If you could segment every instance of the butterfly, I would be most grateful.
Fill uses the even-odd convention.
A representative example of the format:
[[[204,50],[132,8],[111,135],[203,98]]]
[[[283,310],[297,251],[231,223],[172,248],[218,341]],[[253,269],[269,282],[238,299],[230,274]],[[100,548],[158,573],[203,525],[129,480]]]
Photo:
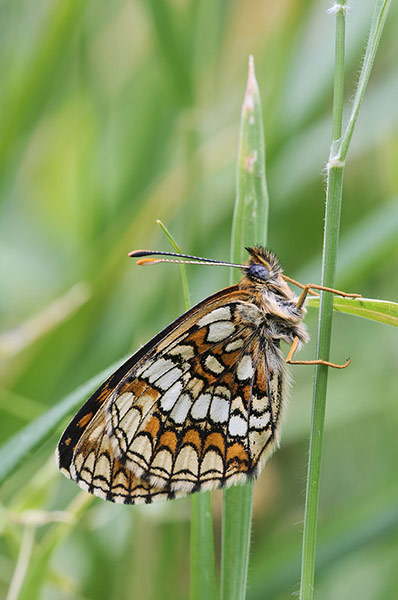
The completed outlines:
[[[175,253],[140,251],[129,253],[140,262],[187,262],[161,258],[141,258],[159,254],[188,259],[200,264],[226,265],[240,268],[244,273],[239,283],[213,294],[183,314],[136,352],[93,393],[65,430],[57,446],[56,457],[60,471],[86,491],[109,501],[128,504],[149,503],[242,483],[257,477],[269,456],[278,445],[286,384],[286,363],[311,364],[319,363],[340,368],[347,366],[321,361],[291,361],[292,354],[310,339],[302,320],[305,314],[304,301],[311,289],[323,289],[346,296],[358,296],[311,284],[304,286],[284,275],[280,262],[274,253],[262,247],[247,248],[249,259],[245,265],[237,265]],[[295,283],[304,289],[298,299],[286,282]],[[280,341],[292,344],[287,359],[282,355]]]

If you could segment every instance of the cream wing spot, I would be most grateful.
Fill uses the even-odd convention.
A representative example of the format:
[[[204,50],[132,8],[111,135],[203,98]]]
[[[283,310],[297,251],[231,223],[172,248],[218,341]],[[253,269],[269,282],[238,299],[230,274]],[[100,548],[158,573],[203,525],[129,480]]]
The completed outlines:
[[[152,383],[167,372],[174,367],[174,362],[169,359],[160,358],[156,360],[145,369],[141,373],[141,369],[137,373],[137,375],[141,375]]]
[[[272,435],[270,429],[260,430],[262,431],[253,430],[249,432],[249,439],[250,453],[254,456],[262,453],[264,450]],[[269,453],[274,445],[275,441],[269,445],[268,452]]]
[[[237,338],[237,339],[230,342],[226,345],[225,350],[227,352],[232,352],[239,349],[243,347],[244,343],[244,342],[243,338]]]
[[[99,439],[103,432],[103,427],[104,426],[100,425],[96,427],[90,432],[90,433],[88,438],[90,442],[94,443]]]
[[[98,476],[99,475],[103,477],[108,480],[109,480],[110,474],[110,469],[111,467],[109,458],[107,454],[103,453],[101,453],[97,461],[94,474],[94,478]]]
[[[215,322],[220,321],[231,321],[231,309],[228,307],[221,307],[212,311],[200,319],[197,323],[197,327],[203,327]]]
[[[134,464],[146,470],[150,461],[153,451],[151,442],[147,435],[143,434],[137,436],[134,440],[134,442],[127,452],[127,457],[130,458],[131,457],[134,462]]]
[[[158,476],[165,480],[167,478],[168,478],[172,470],[172,464],[173,464],[171,452],[166,449],[162,449],[156,453],[154,458],[151,464],[151,471],[154,476]]]
[[[216,374],[221,374],[224,370],[224,366],[212,355],[208,355],[205,360],[205,365],[208,370]]]
[[[77,482],[80,488],[85,491],[88,492],[89,492],[90,488],[89,484],[83,480],[82,479],[78,479]]]
[[[180,357],[185,361],[186,361],[193,358],[194,354],[194,350],[192,346],[180,344],[170,349],[168,352],[169,355]]]
[[[221,341],[225,339],[234,333],[235,327],[232,322],[228,321],[221,321],[210,324],[207,337],[207,341],[216,343]]]
[[[247,435],[248,428],[247,423],[243,418],[237,415],[235,415],[230,418],[228,428],[230,436],[236,436],[243,437]]]
[[[268,412],[264,412],[261,416],[257,416],[252,414],[249,421],[250,428],[256,429],[257,430],[261,430],[265,429],[270,420],[270,413]]]
[[[216,476],[222,476],[224,469],[223,461],[221,457],[217,452],[212,450],[208,450],[205,454],[203,458],[200,471],[201,479],[212,479]]]
[[[231,408],[231,413],[234,412],[238,412],[244,415],[248,414],[247,413],[247,409],[242,400],[241,396],[235,396],[232,401]]]
[[[170,418],[177,424],[182,424],[185,420],[191,407],[192,403],[190,396],[186,394],[182,394],[175,404],[170,414]]]
[[[202,389],[204,385],[204,381],[201,379],[195,377],[187,381],[186,390],[194,396],[192,397],[197,397]]]
[[[156,380],[155,385],[162,390],[166,390],[171,387],[173,383],[174,383],[181,377],[182,373],[181,369],[175,367]]]
[[[267,408],[269,403],[268,401],[268,397],[264,395],[265,396],[258,397],[254,394],[252,397],[252,405],[253,409],[257,412],[261,412],[261,413]]]
[[[182,382],[177,382],[169,388],[163,395],[160,399],[160,406],[163,411],[170,411],[173,407],[181,393],[182,389]]]
[[[78,454],[75,454],[73,462],[71,464],[71,475],[73,479],[75,479],[77,475],[81,470],[83,465],[84,459],[83,455],[80,453],[76,453]]]
[[[135,397],[133,393],[129,392],[125,392],[114,399],[111,406],[113,414],[116,406],[118,410],[118,419],[122,419],[123,417],[131,407],[133,403]]]
[[[126,452],[126,440],[128,444],[134,436],[141,422],[142,415],[140,410],[132,408],[123,418],[120,422],[114,429],[112,433],[117,439],[119,443],[120,449],[122,452]]]
[[[91,473],[94,471],[95,463],[95,455],[92,451],[86,458],[84,462],[84,467],[82,467]]]
[[[238,364],[237,371],[237,375],[238,379],[242,381],[248,379],[252,377],[254,372],[251,358],[248,354],[243,356],[240,360]]]
[[[104,500],[108,499],[107,498],[107,491],[109,491],[110,490],[105,491],[101,486],[99,482],[95,487],[95,495],[99,497]]]
[[[210,410],[210,416],[213,421],[219,423],[224,423],[228,420],[230,403],[222,397],[215,395],[212,400]]]
[[[230,400],[231,396],[231,391],[225,386],[217,386],[215,389],[215,394],[223,397],[227,399],[228,400]]]
[[[116,474],[113,479],[113,483],[112,488],[114,493],[118,491],[119,489],[122,491],[126,491],[127,488],[129,483],[128,478],[125,471],[123,470],[119,470]]]
[[[195,451],[190,447],[184,446],[180,451],[177,456],[175,463],[174,468],[173,478],[180,473],[185,478],[183,479],[193,483],[197,480],[199,469],[198,457]]]
[[[192,407],[191,412],[192,418],[195,420],[202,420],[206,418],[208,411],[211,399],[211,394],[200,394],[198,398],[195,401]]]

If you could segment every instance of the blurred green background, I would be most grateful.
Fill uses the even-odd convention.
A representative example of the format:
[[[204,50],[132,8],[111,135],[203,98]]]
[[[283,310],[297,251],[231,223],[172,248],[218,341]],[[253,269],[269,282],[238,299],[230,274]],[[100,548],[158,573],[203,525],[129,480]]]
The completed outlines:
[[[0,438],[6,440],[100,370],[135,350],[184,310],[179,269],[168,264],[141,270],[126,255],[133,248],[170,249],[155,220],[163,219],[185,252],[228,260],[229,256],[240,111],[246,82],[248,55],[253,53],[262,98],[267,149],[267,172],[270,195],[269,246],[277,253],[290,277],[319,283],[324,207],[324,166],[329,153],[334,49],[334,16],[327,16],[328,1],[127,0],[90,2],[43,0],[3,0],[0,5],[0,163],[1,357]],[[331,359],[341,363],[349,354],[353,364],[344,372],[330,372],[320,506],[319,545],[316,581],[317,597],[324,599],[391,599],[397,594],[398,514],[396,370],[397,354],[393,328],[336,313]],[[57,472],[52,455],[59,435],[52,436],[3,486],[1,495],[0,596],[5,598],[22,542],[29,550],[29,534],[23,524],[30,509],[77,512],[75,520],[38,525],[20,598],[112,600],[117,598],[151,600],[189,597],[189,499],[145,507],[114,506],[89,497]],[[346,170],[337,286],[369,297],[391,299],[396,297],[398,150],[397,123],[397,40],[398,12],[395,2],[388,19],[351,147]],[[313,382],[313,368],[295,367],[281,446],[256,484],[248,599],[288,599],[298,588],[305,482]],[[370,24],[374,0],[355,0],[347,17],[347,113]],[[193,303],[229,284],[228,269],[188,267]],[[306,321],[313,340],[300,355],[303,359],[315,356],[316,311],[310,310]],[[221,495],[213,494],[216,543],[219,549]],[[49,517],[64,520],[65,512]]]

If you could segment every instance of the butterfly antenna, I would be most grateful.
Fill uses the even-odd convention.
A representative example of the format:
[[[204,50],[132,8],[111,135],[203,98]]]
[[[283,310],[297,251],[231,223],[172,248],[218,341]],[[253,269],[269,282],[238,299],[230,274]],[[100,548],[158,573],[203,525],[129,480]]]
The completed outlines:
[[[246,265],[236,264],[212,259],[208,259],[195,256],[170,252],[140,250],[136,250],[129,253],[128,256],[134,258],[139,258],[137,265],[155,264],[163,262],[166,263],[189,264],[213,265],[224,266],[228,266],[238,268],[246,268]],[[177,257],[179,260],[164,258],[149,258],[154,256],[162,256]],[[188,259],[186,260],[180,260],[181,259]]]

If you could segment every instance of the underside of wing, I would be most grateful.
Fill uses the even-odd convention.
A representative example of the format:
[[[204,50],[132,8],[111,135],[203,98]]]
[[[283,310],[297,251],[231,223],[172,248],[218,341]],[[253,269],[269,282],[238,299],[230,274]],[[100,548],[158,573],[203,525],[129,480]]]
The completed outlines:
[[[105,410],[106,430],[116,457],[141,480],[166,491],[189,493],[201,489],[210,489],[242,482],[258,474],[277,441],[283,380],[283,361],[277,347],[267,338],[264,317],[256,305],[237,299],[215,307],[208,307],[178,334],[163,339],[155,354],[150,354],[131,370],[109,399]]]
[[[186,328],[191,321],[195,321],[203,312],[204,308],[210,305],[216,307],[225,303],[225,297],[235,296],[239,298],[246,298],[245,294],[239,291],[235,285],[220,291],[199,303],[178,318],[153,338],[133,355],[110,376],[91,396],[74,417],[63,433],[57,447],[56,458],[59,469],[67,476],[69,471],[75,447],[80,438],[84,433],[88,425],[99,410],[103,409],[110,397],[117,387],[133,369],[149,356],[155,354],[158,347],[165,340],[169,340]]]
[[[118,442],[108,436],[106,425],[106,408],[111,402],[112,398],[121,398],[123,393],[118,392],[127,382],[131,382],[131,374],[159,353],[163,347],[168,347],[205,314],[211,306],[214,310],[221,307],[226,303],[226,298],[234,297],[238,300],[245,300],[248,296],[233,286],[214,295],[195,306],[152,339],[119,368],[89,399],[73,419],[62,435],[56,451],[56,458],[59,468],[63,474],[74,480],[84,489],[102,498],[117,502],[131,503],[150,502],[184,495],[189,492],[175,491],[163,481],[161,488],[147,480],[141,480],[123,455],[119,448]],[[152,399],[155,404],[157,396],[153,395]]]
[[[67,475],[76,482],[82,489],[103,499],[118,503],[131,504],[150,503],[185,496],[183,492],[174,492],[159,488],[146,481],[142,481],[128,468],[116,459],[105,429],[104,412],[100,411],[91,421],[84,434],[76,444],[72,461]]]

